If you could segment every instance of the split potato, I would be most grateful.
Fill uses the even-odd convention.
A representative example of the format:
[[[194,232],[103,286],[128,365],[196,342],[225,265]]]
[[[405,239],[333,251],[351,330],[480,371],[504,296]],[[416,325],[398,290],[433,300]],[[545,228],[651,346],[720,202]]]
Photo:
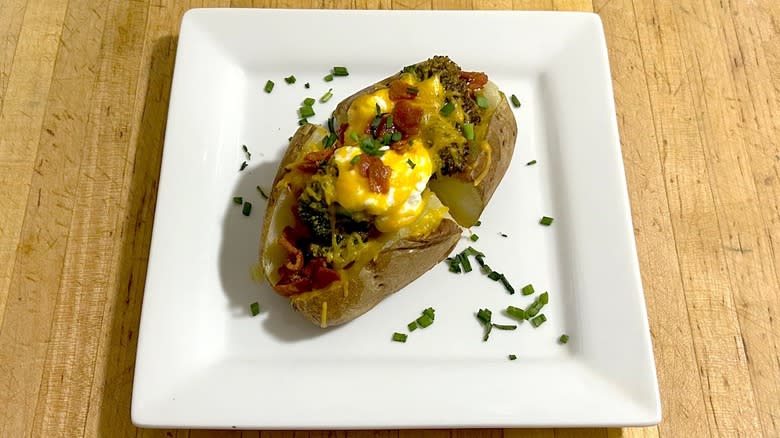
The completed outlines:
[[[516,123],[506,98],[484,73],[465,72],[447,57],[438,56],[412,66],[341,101],[326,127],[303,124],[292,138],[273,183],[261,236],[260,267],[276,292],[289,297],[292,307],[316,324],[325,327],[345,323],[365,313],[389,295],[404,287],[447,257],[461,236],[461,227],[474,226],[511,162],[517,132]]]

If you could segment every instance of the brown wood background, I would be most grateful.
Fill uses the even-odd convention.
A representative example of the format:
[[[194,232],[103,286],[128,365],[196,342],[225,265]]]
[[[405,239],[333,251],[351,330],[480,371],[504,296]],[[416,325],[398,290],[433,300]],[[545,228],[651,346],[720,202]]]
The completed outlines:
[[[780,0],[678,0],[352,1],[253,1],[1,0],[0,5],[0,437],[142,436],[319,437],[414,437],[421,431],[335,432],[235,432],[138,430],[130,424],[129,409],[139,315],[145,275],[179,17],[191,6],[245,6],[355,8],[545,9],[595,11],[601,15],[606,29],[636,235],[660,381],[664,420],[658,427],[629,429],[428,431],[438,437],[631,437],[780,436],[780,287],[780,146]]]

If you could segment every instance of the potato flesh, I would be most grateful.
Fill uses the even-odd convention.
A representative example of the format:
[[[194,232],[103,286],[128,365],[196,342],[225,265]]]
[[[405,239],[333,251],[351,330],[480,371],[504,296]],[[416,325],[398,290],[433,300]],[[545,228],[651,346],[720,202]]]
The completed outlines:
[[[441,202],[449,208],[450,214],[457,223],[463,227],[467,228],[476,224],[484,208],[484,204],[479,191],[473,183],[464,181],[448,176],[440,176],[429,181],[429,188],[434,192]]]

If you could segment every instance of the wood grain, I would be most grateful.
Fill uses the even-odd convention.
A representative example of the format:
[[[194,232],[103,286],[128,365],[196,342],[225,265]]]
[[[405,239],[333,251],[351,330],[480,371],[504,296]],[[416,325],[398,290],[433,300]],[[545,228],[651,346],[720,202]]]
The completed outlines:
[[[780,436],[780,84],[780,1],[766,0],[724,2],[713,0],[318,0],[67,1],[7,0],[0,2],[0,186],[3,190],[0,212],[0,436],[94,436],[306,438],[525,437],[621,437]],[[594,11],[602,17],[607,37],[617,111],[637,244],[662,397],[663,421],[657,428],[394,431],[261,431],[139,430],[131,425],[129,414],[138,325],[145,278],[171,78],[181,16],[188,8],[213,6],[402,9],[525,9]]]

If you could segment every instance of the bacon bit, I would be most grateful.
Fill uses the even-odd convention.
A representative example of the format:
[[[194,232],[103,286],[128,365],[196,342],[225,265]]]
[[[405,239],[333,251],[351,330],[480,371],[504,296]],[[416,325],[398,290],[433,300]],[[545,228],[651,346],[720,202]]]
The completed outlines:
[[[327,263],[324,258],[314,258],[307,263],[305,267],[301,270],[294,271],[283,267],[279,269],[281,279],[274,288],[279,294],[287,297],[317,289],[325,288],[341,278],[338,272],[327,267]]]
[[[395,80],[390,84],[389,89],[389,98],[394,101],[409,99],[414,99],[417,95],[409,92],[410,85],[400,80]]]
[[[336,148],[330,148],[319,151],[316,151],[307,153],[304,157],[304,161],[298,165],[298,169],[303,172],[308,173],[314,173],[324,161],[327,161],[333,154]]]
[[[370,192],[387,194],[389,190],[389,181],[392,170],[391,168],[383,163],[380,158],[363,154],[362,154],[357,164],[359,174],[367,178]]]
[[[312,290],[312,283],[310,279],[302,276],[298,273],[290,273],[287,277],[283,276],[281,280],[274,286],[274,290],[281,295],[287,297]]]
[[[459,74],[461,78],[468,82],[468,89],[475,90],[481,88],[488,83],[488,77],[485,73],[481,72],[469,72],[463,71]]]
[[[304,269],[304,274],[309,278],[314,280],[312,285],[314,289],[321,289],[340,279],[340,275],[334,270],[327,267],[327,263],[325,259],[320,257],[321,258],[315,258],[310,261]]]
[[[381,139],[385,133],[391,134],[397,131],[395,124],[389,128],[387,128],[387,120],[390,114],[385,114],[381,116],[380,122],[376,129],[376,132],[372,132],[371,125],[368,126],[366,130],[366,134],[370,134],[375,138]]]
[[[414,135],[418,133],[421,119],[423,115],[423,109],[405,100],[397,102],[392,112],[394,125],[406,135]]]
[[[290,236],[293,231],[292,227],[287,226],[284,230],[282,234],[278,239],[278,244],[288,251],[290,257],[284,266],[291,271],[297,271],[303,268],[303,252],[294,245],[295,240],[290,240]]]
[[[400,154],[404,154],[406,152],[410,149],[410,145],[407,141],[403,140],[402,140],[395,142],[390,145],[390,149]]]

